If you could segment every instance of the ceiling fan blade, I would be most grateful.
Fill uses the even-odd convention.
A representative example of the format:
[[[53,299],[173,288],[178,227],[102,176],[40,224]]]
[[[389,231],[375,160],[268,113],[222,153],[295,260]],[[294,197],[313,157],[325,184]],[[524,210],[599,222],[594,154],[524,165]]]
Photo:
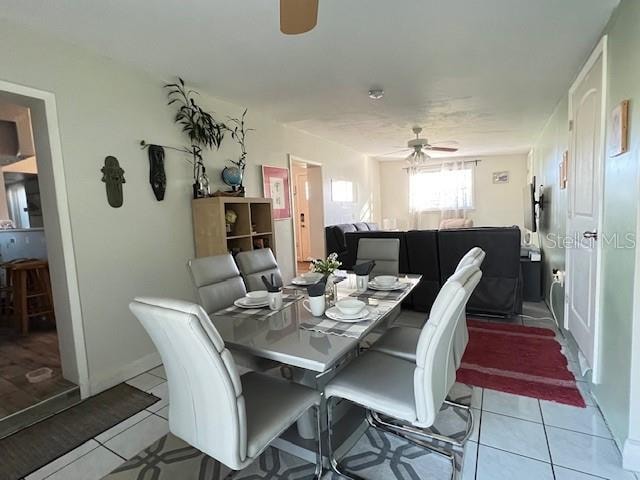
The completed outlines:
[[[318,0],[280,0],[280,29],[282,33],[292,35],[304,33],[309,31],[315,27],[317,23],[318,5]]]
[[[433,146],[441,146],[458,147],[458,149],[460,145],[458,141],[452,140],[446,140],[448,141],[443,141],[431,142],[430,145]]]
[[[427,146],[426,146],[425,148],[432,151],[450,152],[454,152],[458,151],[458,148],[448,147]]]
[[[400,153],[407,152],[415,150],[411,148],[403,148],[403,149],[390,152],[378,155],[374,155],[380,157],[388,156]]]

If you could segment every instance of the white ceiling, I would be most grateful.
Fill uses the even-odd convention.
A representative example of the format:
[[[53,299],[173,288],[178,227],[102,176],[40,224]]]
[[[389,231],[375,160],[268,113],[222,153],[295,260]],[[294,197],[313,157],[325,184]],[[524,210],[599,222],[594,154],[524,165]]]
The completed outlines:
[[[278,0],[167,0],[145,1],[117,0],[25,0],[3,3],[0,17],[46,30],[72,42],[169,78],[177,74],[220,98],[264,112],[285,123],[375,156],[396,149],[410,138],[413,124],[425,126],[425,134],[431,141],[458,140],[463,155],[522,152],[530,146],[596,42],[618,0],[320,0],[319,25],[309,34],[291,37],[279,33]],[[373,85],[383,86],[386,93],[381,101],[370,101],[366,91]]]

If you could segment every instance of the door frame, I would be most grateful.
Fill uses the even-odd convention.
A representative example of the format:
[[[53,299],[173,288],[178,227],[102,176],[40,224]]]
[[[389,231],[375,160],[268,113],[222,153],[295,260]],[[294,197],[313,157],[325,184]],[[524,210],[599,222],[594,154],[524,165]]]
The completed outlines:
[[[602,87],[601,110],[601,136],[598,148],[601,153],[598,157],[595,179],[598,191],[597,201],[598,205],[598,221],[597,230],[601,235],[603,231],[604,177],[604,163],[606,152],[607,90],[608,86],[607,77],[608,68],[607,55],[608,36],[604,35],[600,40],[579,73],[569,90],[568,105],[568,118],[571,123],[573,116],[572,95],[585,78],[600,56],[602,56],[602,78],[601,83]],[[596,268],[594,326],[594,346],[592,372],[592,383],[597,384],[601,383],[601,344],[602,332],[601,307],[602,249],[602,241],[596,241]],[[564,328],[568,331],[569,311],[568,285],[571,280],[571,273],[567,269],[564,302]],[[576,186],[569,182],[568,200],[565,231],[569,232],[571,201],[571,190]],[[569,153],[573,144],[574,131],[571,127],[569,134]],[[569,258],[571,254],[571,248],[567,248],[566,253],[565,265],[570,265]]]
[[[297,275],[297,260],[298,256],[297,247],[297,232],[296,223],[297,213],[295,210],[295,203],[293,197],[294,180],[293,177],[293,163],[303,163],[323,168],[323,164],[320,162],[310,161],[292,154],[287,154],[288,158],[288,162],[289,176],[291,180],[290,197],[290,203],[292,206],[292,221],[291,228],[292,226],[293,250],[293,258],[294,274]],[[322,185],[323,193],[323,201],[321,206],[321,210],[324,224],[324,185]],[[322,242],[325,243],[324,234],[323,236]]]
[[[67,191],[57,109],[55,95],[51,92],[40,90],[26,86],[0,80],[0,91],[22,97],[26,97],[44,105],[44,118],[46,122],[54,192],[54,198],[42,199],[52,201],[56,206],[58,233],[47,239],[49,251],[53,250],[50,245],[62,252],[62,263],[64,267],[64,272],[60,272],[66,281],[67,302],[56,301],[56,294],[54,290],[54,307],[56,311],[56,318],[70,318],[70,324],[66,330],[71,337],[69,343],[73,345],[75,356],[75,364],[78,377],[77,381],[82,399],[87,398],[91,393],[89,381],[89,373],[77,272]],[[49,265],[53,276],[56,271],[56,265]],[[66,310],[63,315],[57,314],[62,308]],[[37,142],[36,135],[34,131],[34,142]],[[32,115],[32,123],[35,121]]]
[[[636,233],[633,308],[632,321],[631,348],[630,377],[629,426],[628,435],[624,442],[622,451],[623,463],[623,468],[640,472],[640,290],[640,249],[638,242],[640,235],[640,197],[637,202],[636,223]],[[637,186],[640,192],[640,177]]]

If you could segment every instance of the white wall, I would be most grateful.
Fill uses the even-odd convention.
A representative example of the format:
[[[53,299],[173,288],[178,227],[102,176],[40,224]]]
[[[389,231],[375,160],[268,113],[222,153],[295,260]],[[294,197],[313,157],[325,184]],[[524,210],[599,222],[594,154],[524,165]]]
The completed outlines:
[[[194,254],[190,202],[191,169],[179,153],[166,151],[167,190],[164,202],[156,202],[148,182],[148,163],[146,152],[139,149],[138,140],[180,146],[186,142],[172,121],[172,112],[166,105],[163,80],[35,32],[1,21],[0,26],[0,51],[0,79],[55,93],[56,98],[73,238],[75,250],[91,390],[96,393],[158,362],[157,354],[149,338],[128,310],[128,303],[135,295],[152,295],[194,299],[185,263]],[[249,163],[246,173],[247,195],[262,196],[260,164],[287,166],[287,152],[322,163],[325,179],[325,208],[327,221],[376,217],[377,189],[369,187],[376,174],[373,161],[358,153],[309,134],[285,127],[251,110],[247,118],[248,126],[256,129],[248,138]],[[125,171],[124,206],[116,210],[108,206],[100,171],[106,155],[116,155]],[[330,178],[348,175],[358,184],[358,202],[342,207],[335,215],[327,186]],[[292,224],[289,219],[276,223],[277,258],[286,277],[293,274]],[[217,179],[225,159],[237,157],[240,149],[227,138],[222,150],[204,155],[208,170],[217,187],[224,187]],[[217,100],[202,93],[201,102],[222,118],[241,114],[242,107]]]
[[[479,159],[477,166],[473,166],[475,179],[475,208],[467,214],[473,220],[475,226],[508,226],[517,225],[523,228],[523,188],[527,180],[527,155],[512,155],[490,156],[468,158],[467,160]],[[379,161],[379,168],[381,207],[381,218],[396,219],[398,228],[403,229],[412,228],[409,210],[409,179],[404,159],[397,161]],[[437,229],[441,218],[439,212],[421,214],[419,229]],[[493,184],[492,173],[507,170],[510,174],[509,184]]]

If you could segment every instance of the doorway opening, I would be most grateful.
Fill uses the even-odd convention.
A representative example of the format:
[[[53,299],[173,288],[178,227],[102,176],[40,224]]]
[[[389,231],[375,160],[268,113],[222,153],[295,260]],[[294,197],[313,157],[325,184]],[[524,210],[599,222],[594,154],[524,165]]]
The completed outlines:
[[[312,259],[325,257],[324,219],[324,206],[322,168],[320,164],[289,155],[292,191],[295,263],[294,261],[296,275],[309,271]]]
[[[67,202],[54,99],[52,94],[0,81],[0,438],[70,406],[89,395],[87,370],[72,243],[71,243]]]

